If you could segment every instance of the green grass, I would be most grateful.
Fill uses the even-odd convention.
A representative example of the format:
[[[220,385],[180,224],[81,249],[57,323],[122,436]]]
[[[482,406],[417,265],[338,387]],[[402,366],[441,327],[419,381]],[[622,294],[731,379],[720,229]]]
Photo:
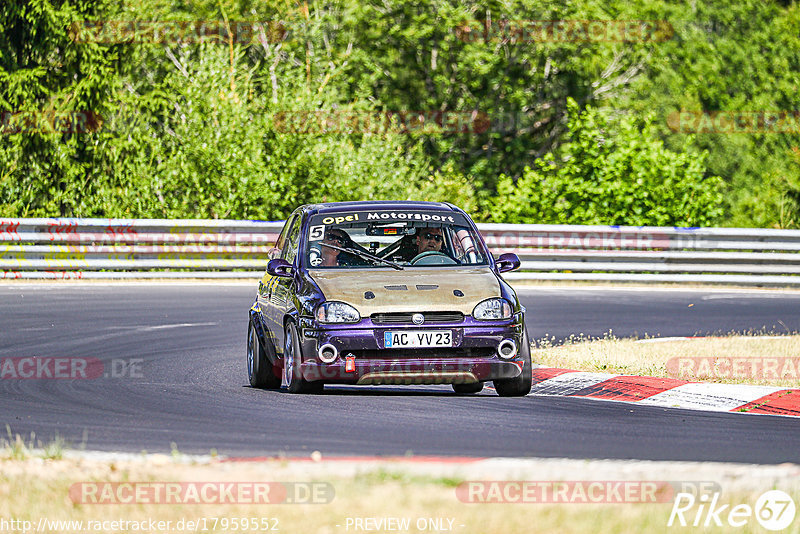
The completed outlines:
[[[6,430],[7,438],[0,439],[0,459],[25,460],[32,458],[39,458],[49,460],[58,460],[63,459],[65,449],[67,445],[66,440],[57,433],[51,441],[45,442],[36,439],[35,433],[31,433],[27,441],[19,434],[13,434],[9,425],[6,425]]]

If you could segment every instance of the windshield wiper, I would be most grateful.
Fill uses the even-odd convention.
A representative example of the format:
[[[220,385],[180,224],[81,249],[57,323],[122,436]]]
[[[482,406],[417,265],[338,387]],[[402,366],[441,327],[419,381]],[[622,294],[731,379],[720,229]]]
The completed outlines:
[[[320,245],[344,252],[356,254],[361,257],[382,263],[390,266],[398,270],[404,270],[404,267],[396,263],[363,251],[357,249],[346,247],[341,247],[321,242]]]

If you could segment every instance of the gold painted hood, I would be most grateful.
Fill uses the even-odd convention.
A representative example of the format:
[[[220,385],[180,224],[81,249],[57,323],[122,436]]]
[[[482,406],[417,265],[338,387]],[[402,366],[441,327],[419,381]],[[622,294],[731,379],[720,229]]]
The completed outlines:
[[[325,269],[313,269],[308,272],[325,295],[326,300],[343,301],[355,307],[363,318],[375,313],[398,312],[457,311],[469,316],[477,303],[488,298],[500,296],[500,286],[496,277],[488,267],[474,268],[443,268],[392,270]],[[376,296],[372,299],[365,299],[364,293],[370,291]],[[453,290],[460,290],[465,296],[456,297]]]

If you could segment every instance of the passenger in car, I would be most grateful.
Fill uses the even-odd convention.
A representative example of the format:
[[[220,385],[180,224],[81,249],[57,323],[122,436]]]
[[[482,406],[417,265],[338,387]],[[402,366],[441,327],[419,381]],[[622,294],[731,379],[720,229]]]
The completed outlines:
[[[349,236],[344,230],[338,229],[327,229],[322,243],[344,248],[346,248],[351,240]],[[322,246],[321,250],[322,261],[319,266],[327,267],[340,265],[339,256],[344,252],[328,247]]]
[[[323,246],[322,249],[322,262],[319,266],[360,266],[369,265],[370,263],[362,258],[355,254]],[[329,228],[326,232],[322,243],[329,244],[338,247],[343,248],[360,249],[344,229],[335,228]]]

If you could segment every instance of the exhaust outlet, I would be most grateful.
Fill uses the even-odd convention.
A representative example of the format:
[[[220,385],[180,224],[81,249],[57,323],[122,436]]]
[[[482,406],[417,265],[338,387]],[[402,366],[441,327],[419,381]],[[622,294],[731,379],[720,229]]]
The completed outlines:
[[[321,361],[328,364],[333,362],[337,359],[338,355],[338,350],[331,344],[327,343],[319,347],[318,352],[318,356]]]
[[[501,358],[506,359],[510,359],[516,356],[517,352],[517,347],[513,340],[505,339],[499,343],[498,348],[498,354]]]

